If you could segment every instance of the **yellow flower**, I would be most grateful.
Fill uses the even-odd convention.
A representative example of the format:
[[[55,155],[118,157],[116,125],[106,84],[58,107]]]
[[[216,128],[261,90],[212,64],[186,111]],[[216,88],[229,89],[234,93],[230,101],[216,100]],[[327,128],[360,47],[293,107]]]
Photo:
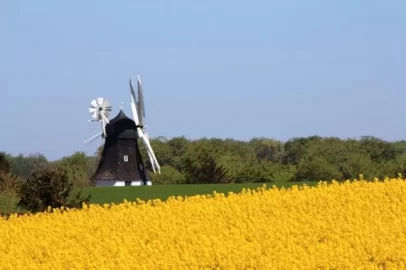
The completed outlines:
[[[400,175],[393,179],[366,181],[361,174],[357,181],[331,182],[320,182],[316,187],[300,186],[279,189],[274,186],[268,190],[265,185],[254,190],[245,188],[241,193],[229,192],[227,196],[216,191],[212,194],[187,197],[173,196],[166,201],[156,200],[129,202],[125,199],[122,204],[84,205],[83,209],[49,209],[41,214],[11,215],[9,219],[0,219],[0,269],[387,269],[404,269],[406,265],[406,183]]]

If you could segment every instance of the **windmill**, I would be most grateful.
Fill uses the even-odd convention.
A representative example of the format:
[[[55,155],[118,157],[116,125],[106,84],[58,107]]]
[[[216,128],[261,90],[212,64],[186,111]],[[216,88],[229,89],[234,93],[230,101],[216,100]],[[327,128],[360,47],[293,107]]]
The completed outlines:
[[[84,143],[90,143],[100,137],[105,140],[102,154],[96,171],[91,178],[96,184],[96,186],[116,186],[150,184],[143,162],[138,143],[139,139],[143,141],[154,173],[160,173],[160,166],[150,143],[145,123],[145,108],[144,104],[141,80],[137,74],[137,91],[138,97],[135,93],[131,78],[129,82],[130,88],[130,103],[133,116],[133,120],[126,116],[121,106],[120,112],[112,119],[108,118],[112,109],[109,101],[103,98],[97,98],[91,101],[89,111],[93,119],[89,122],[101,122],[101,132],[87,139]]]

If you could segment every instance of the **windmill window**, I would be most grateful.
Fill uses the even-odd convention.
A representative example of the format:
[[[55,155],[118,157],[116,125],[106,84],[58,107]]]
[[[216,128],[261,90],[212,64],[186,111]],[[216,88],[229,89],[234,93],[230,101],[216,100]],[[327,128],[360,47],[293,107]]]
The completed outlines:
[[[124,155],[124,162],[128,162],[128,156],[126,155]]]

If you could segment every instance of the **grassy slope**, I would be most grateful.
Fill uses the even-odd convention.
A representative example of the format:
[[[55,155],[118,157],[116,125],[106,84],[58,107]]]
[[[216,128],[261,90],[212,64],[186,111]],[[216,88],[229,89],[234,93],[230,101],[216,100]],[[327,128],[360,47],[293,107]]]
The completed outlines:
[[[211,194],[215,191],[219,193],[227,193],[230,191],[235,192],[239,192],[244,188],[254,188],[264,185],[261,183],[249,183],[245,184],[210,184],[188,185],[158,185],[134,187],[109,187],[87,188],[82,190],[83,195],[91,194],[91,203],[96,203],[100,204],[113,202],[114,203],[121,203],[125,199],[129,201],[135,201],[137,198],[145,200],[158,198],[164,200],[171,196],[190,196],[198,194]],[[289,187],[295,184],[299,185],[302,183],[284,183],[282,184],[274,184],[279,187],[283,186],[285,187]],[[272,187],[273,183],[268,183],[266,187]],[[312,185],[314,183],[308,183],[308,185]]]

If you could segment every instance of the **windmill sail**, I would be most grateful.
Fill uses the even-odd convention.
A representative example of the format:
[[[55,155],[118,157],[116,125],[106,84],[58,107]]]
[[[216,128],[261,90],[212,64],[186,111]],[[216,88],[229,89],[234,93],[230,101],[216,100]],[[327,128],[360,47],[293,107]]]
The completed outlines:
[[[131,97],[131,101],[130,103],[133,114],[133,117],[135,122],[137,126],[140,125],[140,119],[137,107],[137,100],[136,96],[132,82],[131,78],[129,82],[130,87]]]
[[[145,107],[144,103],[142,87],[141,79],[140,79],[139,75],[137,75],[138,93],[138,100],[137,104],[139,112],[138,112],[141,119],[146,117],[145,111]],[[142,122],[144,121],[139,121]]]
[[[131,79],[130,78],[131,105],[134,121],[135,121],[137,128],[138,137],[141,138],[147,150],[151,165],[154,172],[155,172],[155,168],[160,174],[160,167],[155,155],[152,149],[149,139],[147,135],[144,131],[143,120],[143,113],[145,116],[145,110],[143,102],[142,89],[140,80],[138,75],[138,90],[139,96],[137,100]]]

